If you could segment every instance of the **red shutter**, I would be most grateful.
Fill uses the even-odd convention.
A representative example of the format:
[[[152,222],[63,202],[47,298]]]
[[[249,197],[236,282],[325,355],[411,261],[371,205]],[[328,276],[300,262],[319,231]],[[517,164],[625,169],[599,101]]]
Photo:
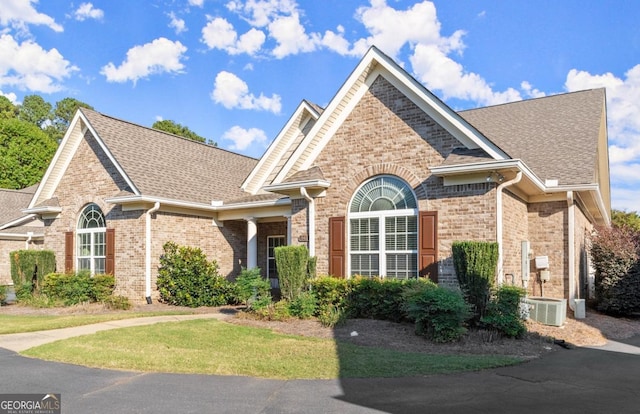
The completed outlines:
[[[106,229],[106,252],[105,269],[105,273],[113,275],[115,268],[115,229]]]
[[[438,246],[437,233],[437,211],[430,212],[419,212],[419,274],[422,278],[428,276],[429,279],[437,283],[438,279],[437,250]]]
[[[338,277],[345,277],[346,260],[345,233],[345,217],[333,217],[329,219],[329,274]]]
[[[74,268],[74,259],[73,261],[74,255],[74,232],[72,231],[70,232],[65,232],[65,264],[64,268],[66,273],[72,272]]]

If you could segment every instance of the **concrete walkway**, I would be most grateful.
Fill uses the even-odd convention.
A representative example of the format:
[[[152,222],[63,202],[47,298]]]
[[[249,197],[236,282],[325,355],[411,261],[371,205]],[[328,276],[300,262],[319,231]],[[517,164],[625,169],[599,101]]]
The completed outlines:
[[[216,319],[223,320],[231,317],[231,315],[220,313],[208,313],[204,314],[169,315],[145,317],[117,320],[66,328],[22,333],[0,335],[0,348],[2,348],[16,352],[21,352],[30,348],[48,343],[73,337],[91,334],[101,331],[122,328],[148,325],[165,322],[173,322],[198,319]]]

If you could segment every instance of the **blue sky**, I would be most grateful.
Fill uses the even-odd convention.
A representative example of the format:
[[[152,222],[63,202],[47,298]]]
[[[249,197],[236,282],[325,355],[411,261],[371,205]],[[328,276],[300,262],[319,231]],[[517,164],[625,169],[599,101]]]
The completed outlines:
[[[375,44],[454,109],[465,109],[577,90],[607,87],[607,99],[613,208],[640,211],[640,24],[640,3],[573,0],[508,1],[494,0],[419,1],[391,0],[312,1],[276,0],[95,0],[90,2],[58,0],[3,0],[0,9],[0,92],[17,104],[28,94],[39,94],[52,103],[71,96],[106,114],[150,127],[157,119],[171,119],[218,143],[220,147],[259,158],[303,98],[325,106],[370,46]]]

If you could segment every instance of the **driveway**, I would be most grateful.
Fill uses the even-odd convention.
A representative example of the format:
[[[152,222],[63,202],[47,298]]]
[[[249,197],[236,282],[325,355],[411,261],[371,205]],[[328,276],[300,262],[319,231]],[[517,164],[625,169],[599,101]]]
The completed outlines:
[[[460,374],[394,379],[360,379],[280,381],[240,377],[143,373],[94,369],[27,358],[7,349],[0,349],[0,393],[61,393],[62,413],[367,413],[378,412],[401,413],[537,413],[639,413],[640,407],[640,336],[598,348],[559,349],[546,357],[517,366]]]

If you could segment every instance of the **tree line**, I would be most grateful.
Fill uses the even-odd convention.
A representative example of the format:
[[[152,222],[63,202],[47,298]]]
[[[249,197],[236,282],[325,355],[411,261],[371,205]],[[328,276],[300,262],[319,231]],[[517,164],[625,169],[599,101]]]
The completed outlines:
[[[22,189],[36,184],[41,180],[63,137],[74,115],[79,108],[94,109],[90,104],[68,97],[57,102],[53,105],[38,95],[29,95],[24,97],[22,103],[14,104],[7,97],[0,95],[0,188],[11,189]],[[160,130],[196,141],[215,146],[216,143],[201,136],[192,131],[187,127],[170,120],[161,120],[154,123],[151,128]]]

